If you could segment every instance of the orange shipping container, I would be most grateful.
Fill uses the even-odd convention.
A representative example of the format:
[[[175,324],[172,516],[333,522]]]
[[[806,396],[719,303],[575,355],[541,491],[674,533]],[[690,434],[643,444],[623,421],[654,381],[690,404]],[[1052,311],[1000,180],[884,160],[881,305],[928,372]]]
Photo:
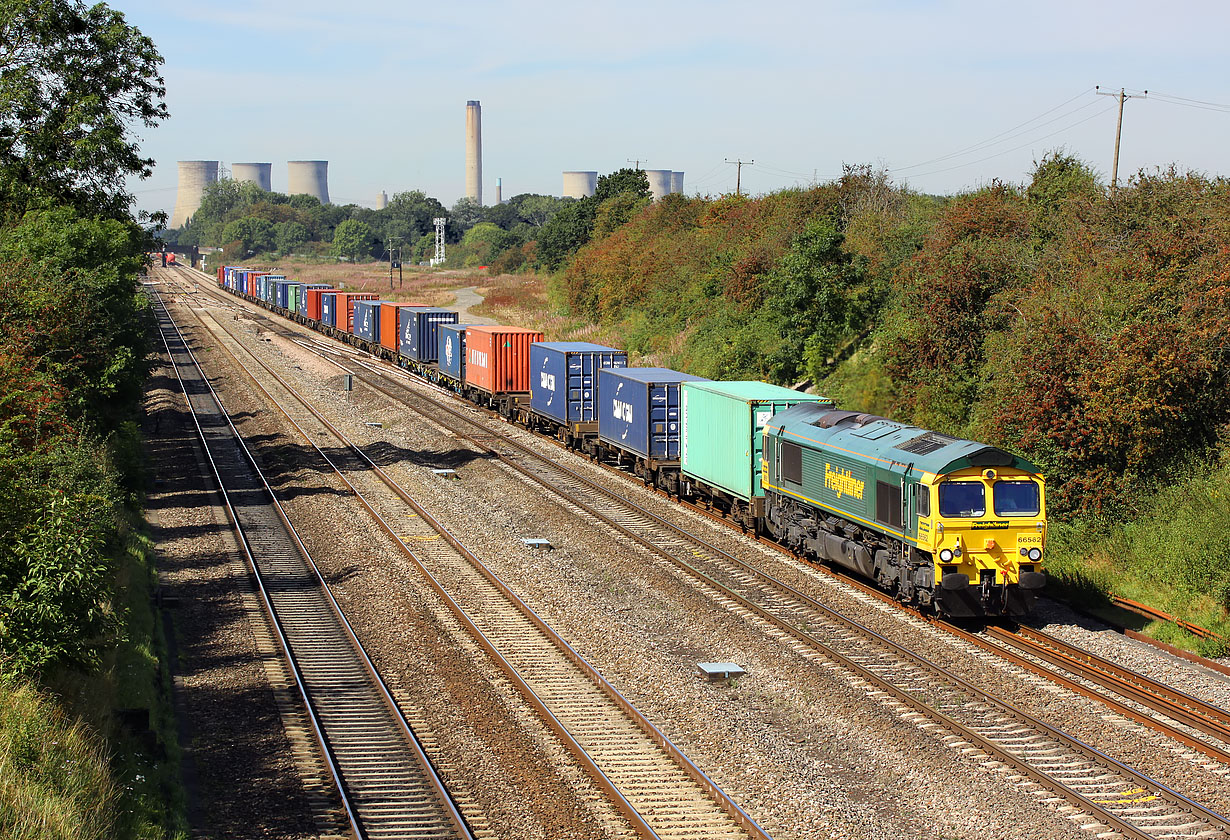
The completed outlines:
[[[466,335],[466,365],[464,374],[466,384],[491,393],[514,393],[530,391],[530,344],[543,340],[543,334],[537,331],[515,327],[493,326],[469,326]]]
[[[382,346],[396,352],[398,348],[401,331],[401,310],[409,307],[418,306],[418,304],[408,304],[383,302],[380,308],[380,342]]]

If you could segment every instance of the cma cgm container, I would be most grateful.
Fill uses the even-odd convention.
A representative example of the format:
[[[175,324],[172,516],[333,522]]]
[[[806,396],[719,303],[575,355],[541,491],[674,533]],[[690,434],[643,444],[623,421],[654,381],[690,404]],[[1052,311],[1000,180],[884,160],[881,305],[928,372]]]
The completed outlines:
[[[530,345],[543,339],[542,332],[515,327],[479,325],[469,327],[466,332],[466,355],[464,381],[467,386],[489,394],[501,394],[530,393]]]
[[[758,381],[684,382],[681,387],[681,428],[680,465],[685,481],[690,481],[695,492],[714,501],[751,525],[763,511],[764,492],[761,485],[761,465],[764,425],[777,413],[803,402],[830,402],[821,397]]]
[[[320,319],[321,323],[333,326],[337,326],[337,315],[339,298],[342,298],[342,305],[344,308],[344,294],[336,291],[323,292],[320,298]]]
[[[322,302],[323,294],[336,292],[336,290],[325,286],[322,287],[310,286],[305,294],[305,316],[310,319],[323,322]]]
[[[441,324],[438,331],[438,369],[442,375],[459,383],[464,379],[466,334],[468,328],[473,324]]]
[[[378,342],[380,338],[381,327],[380,310],[383,302],[376,300],[357,300],[354,305],[354,335],[371,342]]]
[[[458,322],[458,313],[451,310],[429,307],[411,307],[401,312],[400,337],[400,353],[406,357],[422,363],[436,362],[438,355],[438,332],[441,324]]]
[[[530,408],[537,414],[563,425],[596,422],[598,371],[605,368],[627,368],[627,354],[611,347],[585,342],[537,342],[530,346],[531,396]]]
[[[681,383],[691,381],[708,381],[703,378],[663,368],[601,369],[598,374],[598,437],[603,443],[644,460],[643,466],[653,472],[664,464],[672,465],[678,462],[681,440]]]

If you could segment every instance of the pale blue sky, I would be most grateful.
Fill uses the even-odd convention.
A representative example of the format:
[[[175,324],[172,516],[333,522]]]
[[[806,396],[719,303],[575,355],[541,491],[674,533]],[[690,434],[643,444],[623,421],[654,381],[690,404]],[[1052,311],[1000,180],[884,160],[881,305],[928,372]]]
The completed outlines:
[[[1227,174],[1230,149],[1230,3],[938,2],[622,2],[617,4],[453,2],[218,0],[207,4],[119,0],[115,3],[162,51],[171,117],[161,128],[141,131],[144,148],[159,164],[153,178],[132,185],[142,209],[172,209],[178,159],[273,162],[273,189],[286,190],[286,160],[328,159],[331,199],[371,206],[377,193],[421,189],[450,205],[464,192],[464,118],[467,99],[482,101],[485,200],[491,203],[498,176],[506,198],[521,192],[560,194],[563,169],[611,171],[638,157],[647,168],[684,170],[686,192],[719,193],[734,190],[735,169],[724,158],[756,159],[743,173],[744,191],[763,192],[840,174],[843,162],[883,165],[918,190],[947,194],[997,178],[1020,183],[1043,153],[1061,145],[1093,164],[1109,182],[1115,125],[1114,101],[1092,90],[1151,90],[1151,97],[1126,103],[1119,177],[1170,163],[1212,174]]]

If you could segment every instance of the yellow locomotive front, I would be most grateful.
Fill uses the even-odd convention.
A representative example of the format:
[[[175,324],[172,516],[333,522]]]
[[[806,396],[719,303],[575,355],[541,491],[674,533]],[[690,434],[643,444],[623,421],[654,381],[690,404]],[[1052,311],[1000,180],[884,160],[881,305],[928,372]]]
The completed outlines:
[[[1043,569],[1046,530],[1044,481],[1041,475],[1012,467],[969,467],[941,475],[928,475],[922,484],[927,488],[929,517],[919,517],[918,535],[920,547],[930,552],[935,564],[936,595],[941,599],[943,611],[955,617],[998,614],[1019,615],[1029,612],[1036,593],[1046,585]]]

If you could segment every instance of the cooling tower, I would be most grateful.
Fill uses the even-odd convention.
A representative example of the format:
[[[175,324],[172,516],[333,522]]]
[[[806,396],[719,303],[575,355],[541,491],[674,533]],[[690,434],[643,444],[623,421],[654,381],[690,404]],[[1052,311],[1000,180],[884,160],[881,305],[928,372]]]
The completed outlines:
[[[473,100],[467,102],[466,109],[466,195],[482,206],[482,151],[481,128],[481,109],[479,101]]]
[[[178,161],[178,185],[176,202],[169,226],[173,229],[182,227],[199,208],[206,185],[217,181],[219,161]]]
[[[671,192],[672,176],[672,170],[647,170],[643,170],[649,182],[649,188],[654,200],[660,199]]]
[[[671,174],[671,193],[682,193],[684,186],[684,172],[680,171],[673,171]]]
[[[502,178],[497,178],[495,193],[495,205],[498,205],[502,203]]]
[[[327,176],[328,161],[318,160],[288,161],[288,195],[305,194],[318,198],[322,204],[329,204]]]
[[[266,192],[271,191],[271,163],[233,163],[231,167],[232,179],[238,182],[249,182],[254,183]]]
[[[595,194],[598,175],[598,171],[563,171],[563,190],[562,195],[565,197],[584,198]]]
[[[383,210],[387,208],[388,204],[388,197],[386,191],[381,191],[377,196],[375,206],[375,210]]]

